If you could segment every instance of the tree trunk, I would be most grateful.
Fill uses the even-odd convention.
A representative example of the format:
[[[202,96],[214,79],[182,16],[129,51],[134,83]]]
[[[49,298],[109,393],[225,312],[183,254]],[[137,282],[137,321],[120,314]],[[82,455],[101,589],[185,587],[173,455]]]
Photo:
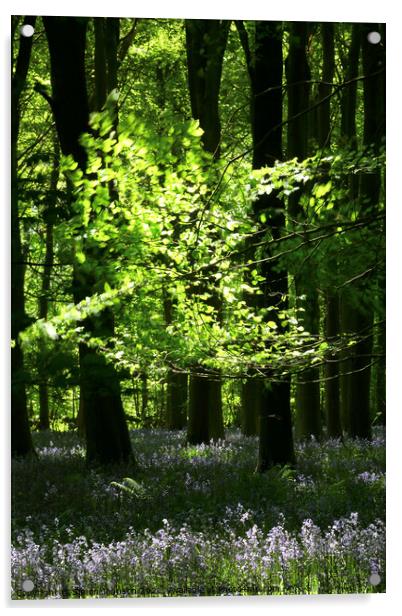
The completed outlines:
[[[259,423],[260,409],[262,397],[262,385],[261,380],[257,378],[247,377],[246,381],[242,383],[241,392],[241,431],[246,436],[254,436],[259,434]]]
[[[372,309],[361,307],[354,310],[354,315],[356,327],[355,331],[361,331],[365,334],[363,338],[352,350],[353,357],[351,361],[353,373],[350,385],[351,425],[351,437],[371,438],[370,396],[371,374],[371,359],[373,344],[373,313]],[[372,146],[377,154],[385,131],[384,101],[385,97],[385,84],[383,80],[383,75],[379,72],[384,66],[383,47],[370,43],[367,38],[368,33],[379,30],[378,24],[365,24],[361,26],[362,40],[362,60],[365,79],[363,83],[364,123],[363,145],[367,147]],[[359,198],[362,215],[378,206],[381,187],[381,174],[377,172],[361,174],[359,189]]]
[[[375,393],[375,407],[376,423],[383,426],[386,426],[386,364],[385,360],[386,354],[386,335],[385,324],[383,325],[378,333],[376,346],[378,354],[382,355],[376,366]]]
[[[283,103],[282,84],[283,62],[282,40],[283,28],[281,22],[270,22],[256,21],[254,28],[253,50],[249,45],[248,34],[242,22],[235,22],[245,54],[252,89],[251,115],[253,146],[253,168],[257,169],[267,166],[273,166],[277,160],[282,160],[282,107]],[[259,457],[257,467],[257,472],[263,472],[275,464],[292,464],[295,458],[292,433],[289,382],[270,382],[267,374],[266,380],[250,379],[242,386],[243,409],[242,414],[245,431],[254,431],[258,424],[259,438]],[[274,268],[271,262],[265,261],[261,267],[261,274],[264,278],[262,302],[265,307],[276,306],[286,310],[288,290],[287,272],[276,263]],[[255,219],[261,227],[261,213],[266,217],[266,231],[271,234],[273,239],[278,238],[285,227],[284,205],[274,192],[260,197],[253,205]],[[251,299],[252,303],[257,303],[255,299]]]
[[[196,444],[207,443],[210,441],[209,410],[209,403],[210,405],[209,394],[211,391],[210,381],[207,382],[206,378],[191,374],[189,384],[189,413],[187,429],[187,442],[190,444]]]
[[[146,424],[149,399],[148,388],[148,381],[147,374],[144,370],[140,375],[141,383],[141,419],[143,424]]]
[[[170,430],[180,430],[186,425],[187,419],[188,387],[188,375],[185,373],[175,372],[169,369],[167,377],[167,398],[166,402],[167,406],[167,428]]]
[[[229,29],[230,22],[221,20],[187,20],[185,22],[188,77],[189,90],[192,114],[194,118],[199,120],[200,125],[204,132],[202,139],[206,151],[210,152],[218,159],[220,151],[221,128],[219,112],[219,95],[223,61]]]
[[[60,160],[59,145],[56,136],[54,139],[54,155],[53,166],[51,175],[49,196],[47,200],[46,209],[44,216],[46,221],[45,238],[45,254],[41,288],[41,292],[39,300],[39,318],[47,321],[48,313],[48,294],[50,289],[51,275],[53,264],[53,228],[54,212],[56,205],[57,184],[58,184],[60,168]],[[39,430],[46,430],[50,428],[49,415],[49,400],[47,371],[41,362],[39,373]],[[44,352],[44,347],[40,341],[40,351]]]
[[[85,438],[86,429],[85,426],[85,417],[83,399],[82,394],[80,391],[79,400],[79,404],[76,422],[79,436],[83,438]]]
[[[192,116],[199,120],[200,126],[204,131],[202,139],[205,150],[211,153],[215,159],[219,157],[221,130],[219,111],[219,95],[223,58],[226,45],[230,22],[217,20],[185,20],[188,79]],[[212,377],[198,375],[205,370],[200,366],[195,366],[190,376],[189,397],[189,403],[188,442],[193,443],[209,442],[211,438],[224,438],[221,391],[221,381],[219,375]],[[219,312],[221,303],[216,294],[210,301],[214,308]],[[202,421],[206,421],[206,426],[201,426]]]
[[[86,19],[67,17],[44,17],[44,22],[50,53],[52,93],[52,107],[62,152],[67,155],[71,154],[84,172],[86,167],[86,152],[79,142],[79,136],[88,130],[89,114],[85,71]],[[88,463],[99,463],[103,464],[133,461],[133,456],[121,398],[119,378],[113,366],[107,363],[102,355],[96,350],[81,343],[79,347],[80,365],[80,394],[84,411],[87,452],[86,457]],[[111,337],[114,331],[114,320],[110,310],[104,310],[99,316],[85,319],[84,324],[86,331],[95,336]],[[93,277],[75,264],[74,297],[76,302],[91,294],[94,282]]]
[[[352,29],[350,46],[347,58],[347,62],[345,68],[345,82],[348,84],[343,88],[341,98],[341,134],[342,140],[347,146],[356,147],[356,119],[357,97],[357,81],[353,81],[358,75],[358,71],[361,42],[361,24],[353,24]]]
[[[327,97],[331,96],[335,67],[334,32],[334,23],[321,23],[321,30],[323,56],[322,75],[322,80],[318,88],[319,101],[318,114],[318,145],[321,150],[329,149],[331,144],[331,100]],[[340,418],[340,399],[339,366],[335,355],[331,355],[330,360],[326,363],[324,371],[325,379],[324,383],[325,391],[325,411],[328,437],[337,438],[342,436],[342,428]],[[325,290],[325,336],[330,342],[338,337],[340,332],[339,313],[339,293],[332,290]],[[338,265],[335,257],[333,265],[334,273],[338,271]]]
[[[309,106],[310,76],[306,50],[308,41],[309,27],[308,22],[293,22],[290,30],[289,51],[286,68],[288,89],[288,139],[287,150],[288,158],[296,157],[301,161],[308,156],[308,114],[297,115],[307,110]],[[299,437],[304,438],[312,436],[317,438],[321,437],[321,419],[319,373],[318,368],[309,368],[296,377],[296,430]],[[306,264],[298,270],[294,277],[296,293],[296,297],[305,296],[305,310],[302,323],[306,331],[315,336],[319,336],[319,307],[317,290],[314,281],[314,277]],[[288,211],[291,226],[296,226],[304,217],[300,203],[300,191],[289,196]]]
[[[339,364],[335,355],[331,355],[330,360],[325,367],[325,376],[327,380],[325,382],[325,405],[327,428],[327,437],[336,438],[342,437],[342,429],[340,409],[340,393],[339,370]],[[325,334],[329,343],[339,336],[339,321],[340,317],[339,304],[339,294],[326,291],[326,303]]]
[[[11,353],[11,448],[12,456],[26,456],[34,453],[34,449],[29,424],[26,389],[26,383],[23,352],[18,337],[28,324],[25,308],[24,279],[25,270],[20,230],[17,159],[17,152],[20,123],[20,98],[25,85],[30,61],[32,45],[32,37],[25,37],[21,35],[16,65],[12,78],[11,93],[12,98],[11,131],[11,260],[12,264],[11,277],[11,335],[14,342]],[[36,17],[25,17],[24,24],[35,26]]]
[[[350,83],[342,90],[341,105],[341,136],[342,144],[353,149],[357,148],[356,130],[357,86],[357,81],[351,81],[358,76],[359,58],[361,46],[361,24],[352,24],[351,42],[347,58],[347,63],[345,69],[345,81]],[[351,360],[344,358],[350,356],[350,350],[348,347],[343,354],[344,359],[341,364],[340,392],[341,408],[341,419],[343,430],[350,434],[350,419],[352,412],[350,390],[353,376]],[[354,329],[353,316],[355,308],[350,298],[350,291],[347,289],[342,291],[340,298],[340,328],[342,333],[347,334],[353,333]],[[349,178],[350,198],[352,203],[356,202],[358,195],[358,187],[355,175]]]
[[[290,383],[286,382],[280,383],[275,383],[270,392],[266,388],[273,385],[266,381],[261,404],[267,411],[260,413],[260,433],[257,472],[264,472],[275,465],[293,465],[295,462],[295,455],[292,434],[292,425],[290,407]],[[283,405],[284,401],[288,402],[285,408]]]
[[[184,428],[187,422],[188,402],[188,373],[175,372],[172,368],[168,368],[167,373],[166,413],[166,426],[168,430],[176,430]],[[165,321],[168,327],[173,321],[173,313],[176,302],[168,290],[164,294],[163,302]]]

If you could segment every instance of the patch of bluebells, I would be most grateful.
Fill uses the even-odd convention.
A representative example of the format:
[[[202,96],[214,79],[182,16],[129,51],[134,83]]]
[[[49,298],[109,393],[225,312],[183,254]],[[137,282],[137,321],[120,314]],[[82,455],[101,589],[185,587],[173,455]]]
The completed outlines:
[[[373,484],[379,481],[385,480],[385,473],[378,473],[365,471],[359,474],[358,474],[356,478],[357,480],[367,484]]]
[[[277,524],[267,532],[249,522],[252,515],[239,504],[237,526],[245,526],[241,534],[233,531],[225,520],[226,531],[223,535],[212,530],[208,533],[196,532],[186,525],[176,529],[164,518],[162,527],[155,533],[148,531],[138,532],[130,528],[123,540],[106,544],[90,542],[83,535],[63,544],[57,540],[40,544],[36,543],[31,532],[27,530],[19,535],[12,549],[13,598],[26,596],[22,589],[23,580],[31,579],[35,586],[33,594],[37,597],[91,596],[128,596],[190,594],[215,594],[223,589],[231,595],[240,592],[262,593],[271,591],[302,592],[315,583],[317,592],[339,592],[334,570],[344,575],[349,571],[358,572],[358,577],[348,578],[356,591],[367,591],[369,574],[375,572],[383,575],[384,565],[385,531],[383,523],[379,520],[364,529],[359,525],[357,512],[336,521],[324,531],[307,518],[298,533],[287,531],[285,516],[280,516]]]
[[[89,471],[85,467],[83,446],[75,433],[33,434],[40,461],[13,461],[13,529],[12,568],[14,597],[116,596],[341,592],[367,592],[373,589],[368,584],[369,573],[378,573],[384,581],[384,517],[385,473],[384,438],[380,432],[373,441],[332,439],[320,442],[311,440],[296,444],[298,465],[287,474],[274,469],[263,475],[254,474],[258,450],[257,438],[242,436],[238,430],[228,430],[226,439],[204,445],[186,447],[184,431],[136,430],[131,433],[139,470],[134,477],[142,487],[141,495],[124,493],[111,482],[120,482],[129,472],[123,468]],[[36,587],[31,594],[22,591],[22,581],[31,578]]]

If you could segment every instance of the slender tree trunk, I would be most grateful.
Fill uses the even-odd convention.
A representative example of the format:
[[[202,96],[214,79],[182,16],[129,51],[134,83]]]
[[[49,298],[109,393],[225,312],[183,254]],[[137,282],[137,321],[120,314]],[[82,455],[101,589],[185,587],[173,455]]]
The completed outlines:
[[[364,331],[364,337],[353,347],[351,363],[353,373],[349,391],[351,411],[350,420],[351,437],[370,438],[371,434],[370,390],[371,382],[371,359],[373,343],[373,310],[362,305],[354,311],[355,332]],[[367,147],[373,147],[374,152],[378,152],[385,129],[384,102],[385,94],[383,76],[379,71],[384,67],[383,50],[381,46],[370,43],[367,38],[368,33],[379,30],[378,24],[365,24],[361,26],[362,44],[362,60],[365,79],[363,83],[364,123],[363,145]],[[378,207],[381,187],[381,174],[376,172],[362,174],[359,187],[359,201],[362,214]]]
[[[169,369],[167,377],[167,397],[166,401],[167,409],[167,428],[170,430],[177,430],[182,429],[186,425],[187,419],[188,389],[188,375],[185,373],[175,372]]]
[[[199,120],[200,126],[204,131],[202,139],[205,150],[211,153],[215,159],[219,157],[221,130],[219,111],[219,94],[223,59],[229,28],[229,22],[217,20],[186,20],[186,40],[188,79],[191,107],[193,117]],[[201,366],[195,366],[190,377],[189,396],[189,416],[187,441],[194,444],[224,437],[222,410],[221,379],[219,375],[209,376],[201,376],[197,373],[206,372]],[[216,295],[210,300],[214,308],[219,314],[221,307],[220,299]],[[207,426],[200,426],[205,421]]]
[[[61,147],[63,154],[71,154],[84,172],[86,168],[86,152],[79,142],[79,136],[88,130],[89,114],[85,71],[86,19],[67,17],[44,17],[44,24],[49,46],[51,69],[52,95],[52,106]],[[133,456],[121,398],[119,378],[113,366],[105,361],[104,357],[96,350],[81,343],[79,347],[80,367],[80,400],[84,411],[87,452],[86,457],[88,463],[106,463],[127,462],[133,460]],[[114,328],[113,316],[110,310],[104,310],[99,316],[85,319],[84,324],[86,331],[95,336],[108,337],[113,334]],[[93,277],[76,264],[74,280],[74,300],[78,301],[91,294],[94,282]]]
[[[282,159],[282,112],[283,100],[282,87],[283,57],[282,44],[283,28],[281,22],[267,22],[257,21],[254,26],[254,41],[251,49],[247,32],[242,22],[236,22],[248,69],[252,93],[251,116],[253,147],[253,168],[257,169],[274,165],[275,161]],[[243,408],[242,413],[244,433],[254,433],[258,425],[259,439],[259,454],[257,472],[263,472],[276,464],[291,464],[295,461],[292,431],[289,382],[270,382],[268,373],[265,380],[249,378],[243,386],[242,395]],[[264,278],[262,304],[267,307],[276,306],[285,310],[287,306],[288,286],[287,271],[267,261],[261,266],[261,274]],[[285,227],[284,205],[274,192],[269,195],[262,195],[254,204],[254,216],[261,226],[261,215],[265,214],[267,231],[274,239],[278,238]],[[248,298],[251,303],[258,304],[258,299]]]
[[[59,145],[56,136],[54,142],[53,166],[51,175],[49,196],[47,200],[45,215],[46,222],[45,235],[45,254],[41,288],[41,292],[39,300],[39,318],[47,321],[48,313],[48,296],[50,288],[52,267],[53,267],[53,228],[54,212],[56,205],[57,186],[59,177],[60,163]],[[39,430],[46,430],[50,428],[49,415],[49,403],[48,378],[46,369],[41,362],[39,373]],[[44,348],[40,342],[40,351],[44,352]]]
[[[309,27],[308,22],[294,22],[291,27],[286,71],[288,88],[288,141],[287,148],[288,158],[297,157],[300,161],[308,157],[308,118],[306,114],[299,116],[297,115],[309,108],[310,74],[306,50],[308,41]],[[309,368],[296,377],[296,432],[301,439],[313,435],[318,439],[321,435],[321,419],[319,373],[318,368]],[[303,326],[311,335],[319,336],[319,307],[317,290],[314,284],[314,278],[307,262],[304,266],[300,267],[294,275],[296,293],[297,297],[305,296],[305,310],[303,318]],[[289,196],[288,211],[291,226],[297,225],[304,217],[300,203],[300,191]]]
[[[386,425],[386,364],[385,360],[386,352],[386,335],[385,324],[380,330],[378,334],[376,348],[377,346],[377,353],[382,355],[382,358],[377,362],[376,369],[375,392],[375,413],[377,417],[377,423],[384,426]]]
[[[318,108],[318,145],[322,150],[329,149],[331,142],[331,100],[327,97],[331,95],[335,68],[334,31],[334,23],[321,23],[321,30],[323,57],[322,81],[319,85],[318,94],[320,104]],[[327,431],[329,437],[337,438],[342,436],[342,429],[340,417],[340,399],[339,364],[336,360],[336,356],[332,355],[325,366],[325,408]],[[339,313],[339,294],[332,290],[325,290],[325,336],[330,342],[338,337],[340,332]],[[338,265],[335,257],[333,265],[336,274]]]
[[[188,373],[175,372],[173,369],[168,368],[167,375],[166,412],[166,425],[168,430],[177,430],[185,427],[187,420],[188,398]],[[175,301],[167,291],[164,297],[164,310],[165,322],[168,327],[173,321],[173,313],[175,305]]]
[[[147,414],[148,410],[149,399],[148,388],[148,381],[147,374],[144,370],[141,374],[141,418],[143,423],[146,423]]]
[[[212,153],[215,157],[219,157],[220,149],[221,128],[219,112],[219,95],[222,71],[223,59],[226,46],[230,23],[229,21],[215,20],[186,20],[186,39],[188,80],[191,108],[193,117],[199,120],[200,125],[204,132],[202,139],[205,150]]]
[[[79,398],[79,403],[77,417],[76,422],[79,436],[83,438],[85,438],[86,429],[85,428],[85,416],[84,411],[83,398],[80,391]]]
[[[345,70],[345,81],[350,83],[342,90],[341,105],[341,136],[342,144],[353,149],[357,148],[356,127],[357,89],[357,82],[352,80],[358,76],[359,60],[361,45],[361,24],[353,24],[352,28],[351,39]],[[343,430],[350,434],[350,419],[352,412],[350,391],[352,379],[352,364],[350,359],[344,359],[351,354],[348,347],[343,354],[344,358],[341,364],[340,392],[341,406],[341,419]],[[345,334],[352,334],[354,330],[353,316],[355,308],[351,299],[349,289],[344,289],[340,297],[340,316],[341,332]],[[355,175],[349,177],[350,199],[351,203],[356,204],[358,195],[358,187]]]
[[[255,23],[254,60],[254,69],[251,80],[253,97],[252,104],[253,165],[256,169],[266,166],[271,166],[278,160],[282,160],[282,119],[283,97],[282,89],[283,55],[282,42],[283,30],[281,22],[260,22]],[[263,472],[275,464],[291,464],[295,461],[292,431],[290,400],[290,381],[270,382],[268,374],[267,379],[260,384],[261,395],[259,405],[259,454],[257,472]],[[271,262],[267,261],[262,265],[261,274],[265,279],[263,301],[265,307],[276,306],[281,309],[286,309],[288,300],[288,273],[277,262],[273,268]],[[274,192],[269,195],[263,195],[254,203],[254,215],[259,222],[261,214],[265,213],[267,230],[275,240],[280,236],[285,227],[285,214],[283,204]]]
[[[251,47],[248,33],[243,21],[235,21],[239,37],[243,49],[251,87],[250,116],[253,144],[253,163],[260,166],[264,166],[264,142],[265,132],[269,134],[269,127],[266,132],[264,124],[259,135],[259,120],[264,122],[265,118],[270,118],[269,114],[265,114],[261,98],[264,98],[264,83],[258,85],[256,73],[255,56],[258,50]],[[261,381],[250,371],[241,385],[240,400],[240,408],[241,430],[247,436],[259,434],[259,418],[262,396]],[[243,298],[247,305],[256,308],[261,307],[261,296],[244,292]],[[245,255],[245,261],[254,259],[253,239],[249,239],[250,248]],[[257,49],[257,30],[264,22],[255,22],[254,42]],[[271,78],[270,71],[265,75],[264,70],[260,70],[260,81]],[[246,283],[250,281],[250,270],[245,270],[244,275]],[[261,49],[258,56],[264,57]],[[275,158],[269,162],[275,163]],[[256,160],[261,157],[261,161]]]
[[[327,380],[325,382],[325,405],[327,428],[327,437],[336,438],[342,437],[342,429],[340,409],[339,363],[336,360],[336,356],[331,354],[330,360],[325,367],[325,376]],[[328,291],[325,298],[326,302],[325,333],[326,337],[330,343],[339,336],[339,320],[340,316],[339,307],[339,297],[337,293],[332,293]]]
[[[206,378],[191,373],[189,383],[189,413],[187,431],[187,442],[191,444],[196,444],[207,443],[210,441],[209,416],[208,412],[210,403],[209,396],[212,388]]]
[[[254,436],[259,434],[259,423],[260,409],[262,397],[262,385],[261,380],[255,377],[247,377],[246,381],[242,383],[241,392],[241,412],[240,416],[241,420],[241,427],[242,433],[246,436]]]
[[[30,61],[32,45],[32,37],[25,37],[20,35],[19,50],[15,68],[12,78],[11,93],[12,98],[11,131],[11,260],[12,264],[11,277],[11,335],[14,342],[11,353],[11,451],[13,456],[26,456],[34,452],[29,423],[27,403],[25,370],[23,353],[18,336],[25,328],[27,324],[27,317],[25,311],[24,276],[25,270],[21,239],[18,186],[17,155],[18,140],[20,124],[20,101],[22,92],[25,86]],[[24,24],[35,26],[36,17],[25,17]]]

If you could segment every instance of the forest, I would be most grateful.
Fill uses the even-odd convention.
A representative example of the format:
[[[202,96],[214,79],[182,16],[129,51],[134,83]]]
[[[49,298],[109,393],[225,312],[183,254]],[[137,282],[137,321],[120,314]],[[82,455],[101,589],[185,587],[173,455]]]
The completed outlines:
[[[229,595],[264,595],[385,592],[385,24],[94,17],[11,16],[11,452],[12,456],[11,597],[15,599]]]

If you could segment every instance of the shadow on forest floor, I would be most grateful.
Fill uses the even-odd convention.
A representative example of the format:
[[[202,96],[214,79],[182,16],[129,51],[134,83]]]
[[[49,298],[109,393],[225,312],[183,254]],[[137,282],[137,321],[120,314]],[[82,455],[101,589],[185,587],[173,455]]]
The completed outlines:
[[[238,522],[242,517],[266,530],[275,525],[282,513],[290,530],[298,528],[303,520],[310,518],[323,528],[335,519],[357,511],[362,524],[366,525],[385,515],[385,453],[384,440],[380,433],[373,441],[327,441],[320,443],[313,441],[297,444],[297,466],[295,470],[274,468],[262,475],[254,474],[257,457],[257,439],[243,437],[237,430],[229,430],[225,441],[209,445],[185,447],[183,432],[168,432],[161,430],[134,430],[132,434],[133,446],[139,466],[135,473],[126,467],[90,470],[85,467],[83,447],[76,433],[34,433],[39,460],[13,462],[12,491],[12,530],[15,537],[22,528],[29,528],[37,538],[47,529],[62,542],[81,534],[89,540],[104,542],[121,540],[130,526],[137,532],[147,528],[153,532],[160,528],[164,519],[177,528],[186,522],[194,530],[204,530],[217,524]],[[125,477],[133,477],[140,488],[132,490],[117,487]]]

